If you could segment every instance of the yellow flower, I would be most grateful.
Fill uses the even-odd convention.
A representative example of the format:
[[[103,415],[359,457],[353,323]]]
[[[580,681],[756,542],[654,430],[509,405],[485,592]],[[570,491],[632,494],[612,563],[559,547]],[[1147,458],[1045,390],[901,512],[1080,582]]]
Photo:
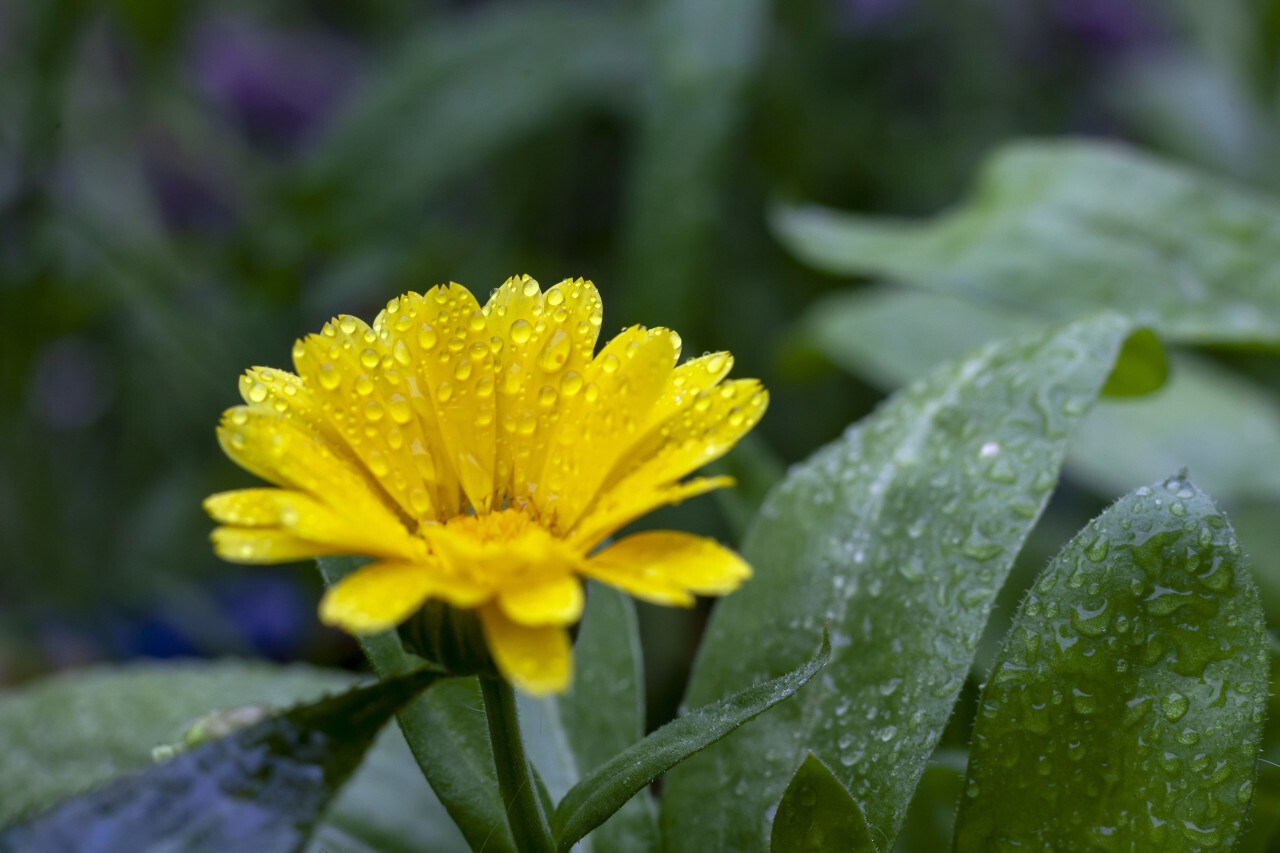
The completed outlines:
[[[392,299],[371,325],[342,315],[292,348],[296,372],[254,367],[239,382],[245,404],[226,411],[217,434],[226,454],[247,470],[282,487],[223,492],[206,499],[205,508],[220,525],[211,535],[220,557],[237,562],[272,563],[342,553],[375,559],[328,590],[319,609],[322,620],[357,634],[380,632],[402,623],[431,598],[475,611],[494,660],[506,678],[530,693],[562,692],[571,680],[570,628],[583,613],[583,578],[595,578],[653,603],[688,606],[696,595],[728,594],[751,575],[738,555],[705,538],[671,531],[637,533],[597,551],[603,539],[655,508],[732,483],[727,477],[679,479],[724,453],[760,419],[768,396],[756,380],[723,381],[732,363],[728,353],[714,353],[678,364],[680,337],[666,328],[629,327],[595,354],[602,302],[590,281],[564,281],[544,293],[528,276],[507,280],[482,309],[469,291],[455,284]]]

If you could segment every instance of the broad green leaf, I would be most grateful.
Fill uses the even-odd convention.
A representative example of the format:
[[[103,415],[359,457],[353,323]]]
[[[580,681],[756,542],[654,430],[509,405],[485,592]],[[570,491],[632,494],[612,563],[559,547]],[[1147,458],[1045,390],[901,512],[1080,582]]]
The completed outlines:
[[[160,763],[61,802],[45,813],[15,824],[0,833],[0,850],[28,853],[50,853],[75,848],[90,837],[98,853],[162,853],[178,849],[192,853],[222,853],[227,850],[250,849],[264,853],[291,853],[301,850],[318,825],[326,807],[360,763],[382,727],[405,702],[441,677],[435,672],[421,671],[302,705],[194,746]]]
[[[349,673],[301,666],[223,661],[105,666],[56,676],[0,694],[0,826],[50,807],[59,801],[117,777],[150,766],[154,747],[179,741],[185,728],[208,711],[258,705],[286,706],[352,687],[358,681]],[[331,829],[353,845],[361,842],[382,853],[414,853],[422,844],[442,853],[467,849],[465,844],[420,774],[400,734],[388,726],[358,772],[331,807],[321,837]]]
[[[835,273],[883,275],[933,290],[1027,311],[1046,319],[1060,321],[1104,309],[1117,310],[1168,339],[1197,342],[1280,343],[1280,203],[1208,176],[1114,145],[1074,142],[1017,143],[1000,150],[986,166],[969,201],[929,222],[915,223],[856,216],[814,207],[786,207],[775,215],[775,226],[783,241],[805,262]]]
[[[1104,399],[1085,420],[1071,444],[1066,473],[1104,495],[1118,495],[1162,472],[1187,467],[1210,493],[1232,498],[1280,493],[1280,409],[1271,395],[1251,381],[1194,354],[1175,350],[1169,354],[1169,382],[1157,392],[1135,399]],[[823,353],[841,367],[887,388],[896,388],[924,374],[930,367],[987,341],[1018,335],[1037,324],[1029,315],[987,307],[946,295],[887,288],[843,293],[822,301],[810,312],[801,326]],[[1158,370],[1164,359],[1132,350],[1119,363],[1109,382],[1125,369],[1142,372]]]
[[[793,471],[770,496],[742,548],[757,574],[744,588],[717,604],[693,675],[688,701],[695,704],[778,671],[829,621],[834,649],[831,665],[803,694],[668,774],[662,817],[663,839],[671,850],[764,850],[769,835],[766,816],[807,751],[818,756],[851,792],[886,849],[891,847],[918,779],[943,729],[968,670],[996,593],[1057,480],[1070,431],[1092,406],[1131,327],[1116,315],[1101,315],[1025,339],[997,344],[944,366],[897,394],[871,416]],[[707,808],[706,791],[733,791]]]
[[[778,807],[772,827],[770,850],[774,853],[876,853],[877,849],[861,809],[841,783],[823,763],[810,753],[793,776]]]
[[[1232,849],[1253,795],[1257,752],[1268,695],[1269,654],[1259,598],[1229,524],[1207,496],[1181,476],[1129,493],[1077,535],[1043,572],[1021,604],[982,694],[970,755],[967,786],[957,819],[956,853],[1027,848],[1064,850],[1137,849],[1180,851]]]
[[[830,661],[831,645],[824,631],[820,651],[804,665],[772,680],[759,684],[683,715],[661,727],[638,743],[616,755],[572,788],[559,804],[552,818],[552,828],[560,849],[565,852],[660,775],[749,721],[792,696]]]
[[[498,785],[488,735],[479,686],[474,678],[455,678],[441,683],[406,706],[397,716],[400,727],[426,779],[472,848],[490,853],[515,853]],[[413,670],[419,660],[405,652],[394,632],[356,638],[379,676],[386,679]],[[333,557],[316,560],[323,577],[330,585],[353,570],[359,561],[353,557]]]
[[[643,665],[635,609],[629,597],[607,586],[591,583],[588,602],[574,646],[575,677],[571,690],[560,696],[537,700],[520,695],[521,724],[528,753],[546,783],[553,800],[559,800],[588,773],[639,742],[644,735]],[[579,843],[583,853],[641,853],[658,850],[659,842],[655,808],[646,791],[642,791]]]

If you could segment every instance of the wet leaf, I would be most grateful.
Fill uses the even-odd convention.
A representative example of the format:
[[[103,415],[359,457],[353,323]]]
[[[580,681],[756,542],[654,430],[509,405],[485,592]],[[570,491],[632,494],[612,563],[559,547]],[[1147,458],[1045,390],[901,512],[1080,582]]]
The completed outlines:
[[[50,807],[62,799],[151,765],[154,747],[180,741],[189,724],[211,710],[270,705],[280,708],[352,687],[359,679],[349,673],[297,665],[283,666],[260,662],[220,661],[102,666],[51,677],[0,694],[0,826]],[[423,845],[441,853],[468,849],[420,773],[399,731],[388,726],[357,772],[330,808],[319,838],[338,837],[354,852],[363,845],[383,853],[413,853]]]
[[[1119,317],[1105,314],[1025,339],[993,345],[946,365],[899,393],[843,437],[794,469],[767,500],[742,549],[757,575],[741,590],[718,603],[701,650],[687,701],[698,703],[778,671],[830,620],[834,658],[822,677],[797,697],[669,773],[663,801],[662,835],[671,850],[764,850],[768,839],[766,811],[778,802],[793,769],[810,750],[834,771],[890,848],[925,763],[936,745],[970,665],[996,593],[1056,482],[1070,432],[1094,402],[1131,327]],[[731,791],[708,809],[706,791]]]
[[[829,662],[831,653],[829,639],[824,631],[820,651],[803,666],[767,682],[759,684],[683,715],[668,723],[625,751],[616,755],[572,788],[559,804],[552,818],[552,828],[560,850],[566,851],[637,793],[666,771],[725,736],[743,724],[791,697]]]
[[[407,701],[440,677],[435,673],[422,671],[296,707],[215,739],[202,742],[161,763],[59,803],[48,812],[7,828],[0,836],[0,850],[35,853],[80,849],[91,838],[95,853],[141,853],[180,850],[196,853],[248,849],[268,853],[301,851],[333,797],[358,766],[385,722]]]
[[[876,848],[861,810],[850,794],[826,766],[810,753],[792,778],[778,807],[772,827],[770,850],[774,853],[876,853]]]
[[[1280,493],[1280,411],[1271,395],[1251,381],[1193,353],[1175,350],[1168,355],[1169,382],[1157,392],[1135,399],[1104,399],[1085,419],[1071,444],[1066,473],[1104,495],[1121,494],[1161,473],[1187,466],[1205,489],[1226,499]],[[880,288],[836,295],[820,302],[802,324],[821,351],[841,367],[887,388],[896,388],[926,373],[931,367],[983,343],[1024,333],[1038,324],[1034,317],[1002,309],[998,310],[949,296],[895,288]],[[1154,359],[1131,347],[1109,379],[1109,385],[1123,371],[1152,373],[1165,364],[1162,356]],[[1220,436],[1219,440],[1204,441],[1206,435]]]
[[[1268,694],[1268,651],[1259,597],[1230,526],[1211,500],[1187,480],[1179,477],[1131,492],[1088,526],[1050,563],[1022,602],[983,691],[970,754],[967,787],[957,819],[957,853],[1008,848],[1196,850],[1227,850],[1233,847],[1253,795],[1257,751]]]
[[[1191,170],[1115,145],[1079,142],[1020,142],[1001,149],[987,165],[968,201],[929,222],[916,223],[857,216],[815,207],[785,207],[775,214],[775,230],[795,254],[815,267],[840,274],[879,275],[998,306],[1020,309],[1047,320],[1060,321],[1106,309],[1119,311],[1169,340],[1200,342],[1280,342],[1280,206],[1274,200]]]

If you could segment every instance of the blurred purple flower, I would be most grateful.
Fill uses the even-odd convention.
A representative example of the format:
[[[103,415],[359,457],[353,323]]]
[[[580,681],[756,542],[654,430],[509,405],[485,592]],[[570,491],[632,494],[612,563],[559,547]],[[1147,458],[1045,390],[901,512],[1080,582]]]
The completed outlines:
[[[1161,34],[1160,22],[1148,6],[1138,0],[1056,0],[1053,5],[1053,16],[1058,26],[1069,35],[1101,53],[1122,53],[1157,39]]]
[[[246,135],[256,143],[292,151],[314,136],[352,85],[359,65],[353,44],[327,33],[274,31],[244,19],[215,18],[198,25],[194,53],[194,72],[199,89],[208,97],[228,111]]]

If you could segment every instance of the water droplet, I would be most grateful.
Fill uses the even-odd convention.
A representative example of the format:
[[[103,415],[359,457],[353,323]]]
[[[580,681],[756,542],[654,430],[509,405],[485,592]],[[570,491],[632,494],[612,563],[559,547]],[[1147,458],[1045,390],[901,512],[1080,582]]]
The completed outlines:
[[[1189,706],[1189,700],[1181,694],[1176,692],[1171,692],[1162,699],[1161,706],[1162,713],[1169,722],[1175,722],[1180,719],[1187,713]]]
[[[366,403],[365,410],[365,416],[368,421],[375,422],[380,421],[384,415],[384,411],[380,404],[375,400],[370,400]]]
[[[512,323],[509,333],[510,338],[517,344],[523,344],[529,341],[532,334],[532,328],[528,321],[523,319],[519,319]]]
[[[344,316],[340,318],[339,325],[342,332],[347,335],[355,334],[354,333],[358,327],[356,319],[350,316]]]
[[[424,351],[429,351],[433,349],[438,342],[438,334],[430,325],[424,324],[419,332],[418,337],[419,347]]]
[[[1093,562],[1102,562],[1108,556],[1109,550],[1109,540],[1105,535],[1100,535],[1087,546],[1084,551],[1086,557]]]
[[[557,399],[557,393],[555,389],[549,386],[544,386],[539,390],[538,402],[543,408],[548,408],[554,405]]]
[[[268,387],[262,382],[258,381],[253,383],[248,392],[247,396],[250,402],[259,403],[265,401],[268,395]]]
[[[562,305],[565,299],[564,294],[559,288],[554,288],[549,291],[546,298],[546,302],[553,307]]]
[[[436,397],[442,403],[446,403],[453,397],[453,386],[448,382],[441,382],[437,389]]]
[[[410,405],[401,394],[393,394],[388,401],[388,410],[393,420],[401,424],[407,423],[410,420],[412,413]]]
[[[409,366],[411,362],[411,355],[407,346],[403,340],[397,340],[394,345],[392,354],[396,361],[405,366]]]
[[[534,297],[538,295],[540,291],[537,282],[526,276],[523,279],[523,284],[522,291],[525,297]]]
[[[363,366],[369,369],[376,368],[380,361],[380,356],[376,351],[371,348],[366,348],[361,352],[360,359]]]
[[[470,361],[465,359],[460,361],[455,365],[454,372],[455,378],[460,381],[464,381],[469,378],[472,372],[472,366]]]
[[[604,356],[601,362],[601,367],[604,372],[608,374],[612,374],[616,372],[621,365],[619,358],[611,352]]]
[[[320,365],[318,380],[321,386],[327,390],[333,391],[337,389],[341,382],[341,375],[335,366],[331,363],[326,362]]]

